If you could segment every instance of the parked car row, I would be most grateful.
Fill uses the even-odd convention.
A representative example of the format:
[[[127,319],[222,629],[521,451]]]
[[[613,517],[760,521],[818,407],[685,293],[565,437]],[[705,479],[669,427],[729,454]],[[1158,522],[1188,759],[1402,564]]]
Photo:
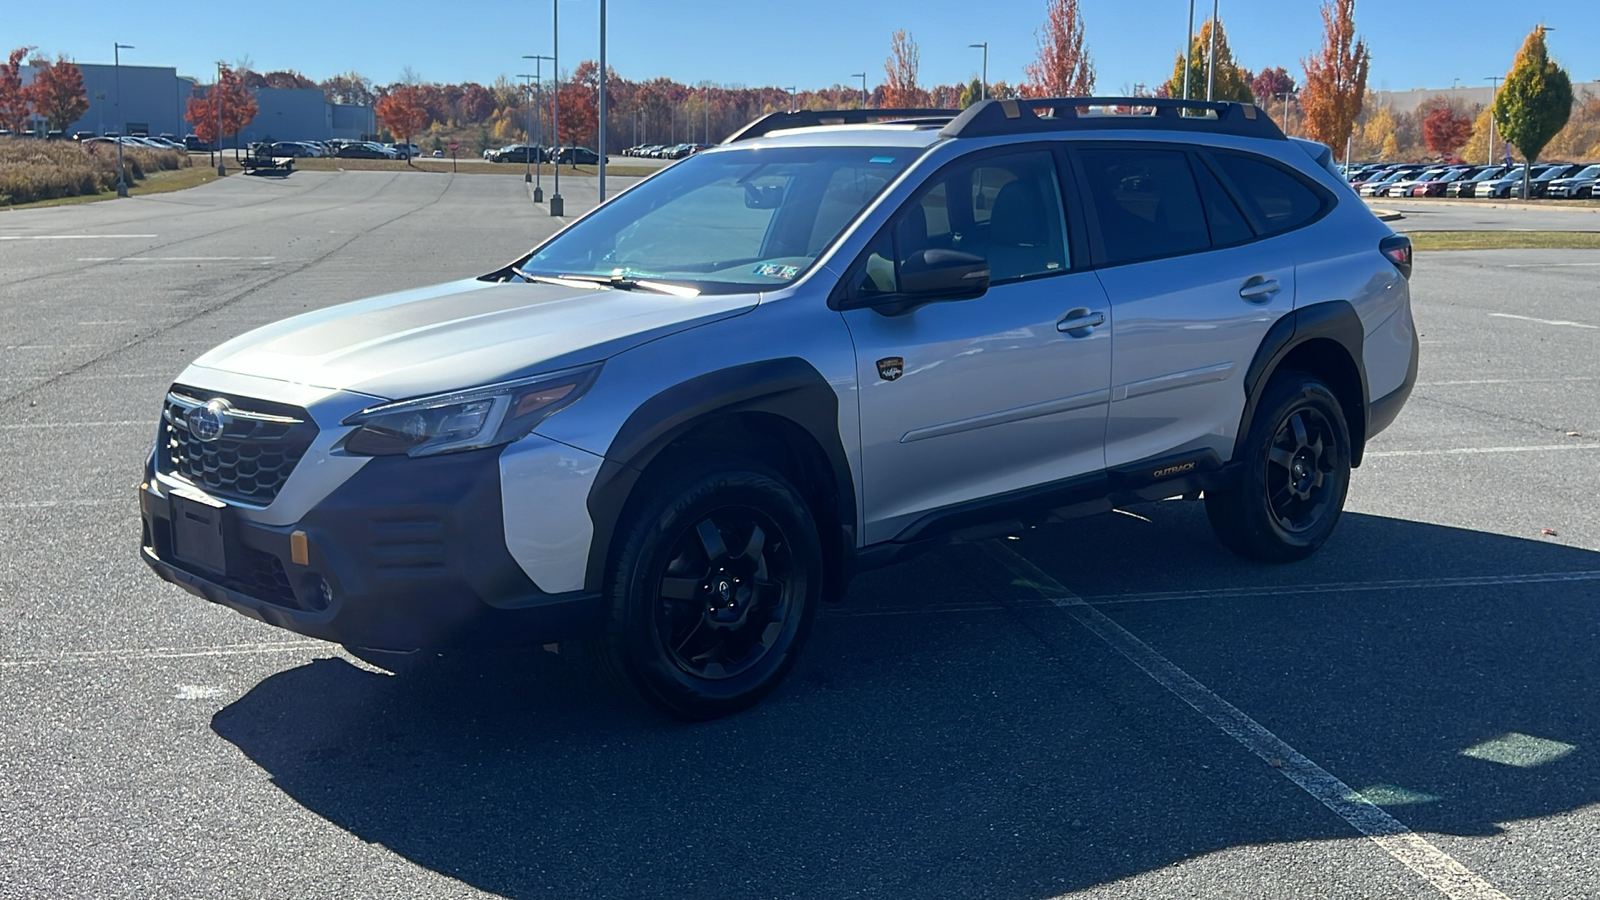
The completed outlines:
[[[626,156],[669,159],[680,159],[708,148],[708,144],[683,143],[672,145],[649,144],[631,147],[623,151],[622,155]]]
[[[1362,197],[1455,197],[1496,199],[1521,198],[1526,167],[1519,165],[1490,165],[1486,166],[1397,164],[1352,167],[1345,175],[1353,187]],[[1555,163],[1534,165],[1527,173],[1528,196],[1567,199],[1596,198],[1595,188],[1600,179],[1600,164]]]
[[[483,151],[483,157],[486,161],[505,163],[531,163],[555,161],[562,164],[583,165],[597,165],[600,160],[598,153],[591,149],[583,147],[539,147],[527,144],[513,144],[496,149],[487,149]]]

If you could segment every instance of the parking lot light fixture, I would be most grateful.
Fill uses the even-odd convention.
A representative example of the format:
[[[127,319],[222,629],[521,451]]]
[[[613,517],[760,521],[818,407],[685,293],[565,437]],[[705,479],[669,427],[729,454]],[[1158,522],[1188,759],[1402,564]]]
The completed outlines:
[[[1496,140],[1495,131],[1496,126],[1492,111],[1489,117],[1490,123],[1490,132],[1488,146],[1488,157],[1487,164],[1493,165],[1495,157],[1495,144]],[[1498,85],[1504,76],[1491,76],[1483,79],[1491,82],[1492,88],[1491,111],[1498,96]]]
[[[1183,73],[1182,100],[1188,100],[1190,96],[1190,68],[1192,57],[1192,50],[1194,30],[1193,24],[1194,18],[1194,0],[1190,0],[1189,5],[1188,26],[1186,34]]]
[[[213,89],[216,93],[217,117],[217,127],[213,143],[216,152],[217,166],[217,175],[221,177],[225,176],[225,168],[222,147],[223,107],[224,96],[221,90],[222,71],[223,63],[218,60],[217,65],[218,74],[217,83]]]
[[[987,62],[989,43],[985,42],[969,44],[969,48],[981,48],[983,52],[982,57],[982,72],[980,86],[980,100],[987,100]]]
[[[790,108],[791,113],[797,109],[797,86],[791,86],[785,89],[790,96],[791,99]]]
[[[534,177],[533,202],[538,203],[544,202],[542,187],[542,164],[544,155],[542,137],[542,61],[549,60],[554,61],[554,57],[541,55],[524,55],[522,59],[531,59],[535,61],[534,85],[534,102],[535,112],[533,117],[535,138],[530,139],[534,146]]]
[[[123,146],[122,139],[119,135],[117,143],[118,180],[116,186],[117,197],[126,198],[128,194],[123,157]],[[121,118],[120,103],[120,49],[134,49],[133,45],[125,45],[118,43],[114,43],[115,104],[117,108],[117,116]],[[124,122],[119,124],[119,132],[123,133],[127,130]]]
[[[553,217],[564,217],[564,202],[559,191],[559,154],[560,150],[559,131],[559,83],[560,79],[559,60],[559,0],[552,0],[553,18],[552,42],[553,84],[553,111],[552,122],[554,157],[552,161],[554,182],[553,192],[549,202],[549,214]]]
[[[520,73],[515,77],[520,77],[525,79],[524,89],[528,107],[527,125],[525,131],[525,140],[523,153],[525,158],[525,184],[532,182],[532,163],[529,157],[529,149],[533,144],[533,121],[534,95],[531,81],[536,77],[532,73]]]
[[[606,196],[606,147],[607,113],[606,30],[606,0],[599,0],[599,68],[597,149],[598,157],[598,202],[603,203]],[[574,151],[574,162],[576,162],[576,151]]]

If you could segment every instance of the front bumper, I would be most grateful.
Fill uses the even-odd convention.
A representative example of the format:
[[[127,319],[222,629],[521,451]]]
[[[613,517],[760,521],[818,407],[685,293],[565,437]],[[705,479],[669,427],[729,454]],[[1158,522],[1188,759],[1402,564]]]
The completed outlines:
[[[500,448],[426,458],[375,457],[291,525],[272,525],[221,509],[223,559],[212,568],[176,554],[173,519],[177,492],[147,469],[140,500],[143,528],[142,558],[160,577],[198,596],[264,622],[311,637],[353,646],[397,650],[531,645],[591,636],[602,626],[600,597],[587,592],[545,593],[524,572],[507,550],[501,501]]]

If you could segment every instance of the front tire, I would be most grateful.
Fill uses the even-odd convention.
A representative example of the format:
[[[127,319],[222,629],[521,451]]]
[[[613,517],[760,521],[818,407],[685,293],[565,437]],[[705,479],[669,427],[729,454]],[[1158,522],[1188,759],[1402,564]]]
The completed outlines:
[[[1340,516],[1349,485],[1351,452],[1349,431],[1339,400],[1323,382],[1304,372],[1284,372],[1273,377],[1261,398],[1244,445],[1239,478],[1233,486],[1205,492],[1205,508],[1214,532],[1224,546],[1243,558],[1268,562],[1288,562],[1308,558],[1328,539]]]
[[[792,667],[806,639],[822,596],[822,552],[814,519],[796,490],[780,476],[748,464],[732,462],[663,484],[649,492],[625,524],[625,539],[607,578],[608,623],[605,635],[592,645],[601,670],[612,682],[663,713],[685,720],[710,720],[750,708],[772,691]]]

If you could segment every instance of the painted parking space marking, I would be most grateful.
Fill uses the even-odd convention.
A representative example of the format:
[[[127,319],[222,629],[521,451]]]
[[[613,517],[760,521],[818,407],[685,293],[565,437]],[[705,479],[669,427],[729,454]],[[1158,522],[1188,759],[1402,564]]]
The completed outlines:
[[[1082,600],[1042,570],[1001,543],[987,540],[980,545],[996,562],[1019,577],[1170,692],[1210,720],[1222,732],[1235,739],[1439,891],[1456,900],[1509,900],[1507,896],[1448,854],[1308,758],[1092,606]]]
[[[132,263],[145,262],[209,262],[232,261],[250,261],[263,262],[275,260],[276,256],[192,256],[190,257],[80,257],[75,261],[82,262],[128,262]]]
[[[1582,267],[1593,267],[1600,266],[1600,262],[1570,262],[1565,263],[1525,264],[1506,264],[1504,268],[1534,268],[1538,269],[1549,268]]]
[[[1569,443],[1559,444],[1485,447],[1477,448],[1455,448],[1431,450],[1425,449],[1370,451],[1363,454],[1366,459],[1376,458],[1494,454],[1537,452],[1551,452],[1581,450],[1600,450],[1600,443]]]
[[[315,640],[288,640],[280,641],[193,647],[163,647],[70,651],[52,655],[28,656],[0,659],[0,668],[30,667],[90,663],[236,656],[301,651],[317,648],[331,648],[335,645]]]
[[[82,234],[80,235],[0,235],[0,241],[47,240],[81,240],[104,239],[145,239],[159,237],[155,234]]]
[[[1490,313],[1490,317],[1504,318],[1525,321],[1553,326],[1570,327],[1593,330],[1600,329],[1600,325],[1595,325],[1566,320],[1555,320],[1514,314],[1498,313]]]
[[[84,428],[145,426],[153,424],[159,419],[154,416],[150,419],[132,420],[112,420],[69,422],[38,422],[0,423],[0,430],[32,430],[42,428]]]

